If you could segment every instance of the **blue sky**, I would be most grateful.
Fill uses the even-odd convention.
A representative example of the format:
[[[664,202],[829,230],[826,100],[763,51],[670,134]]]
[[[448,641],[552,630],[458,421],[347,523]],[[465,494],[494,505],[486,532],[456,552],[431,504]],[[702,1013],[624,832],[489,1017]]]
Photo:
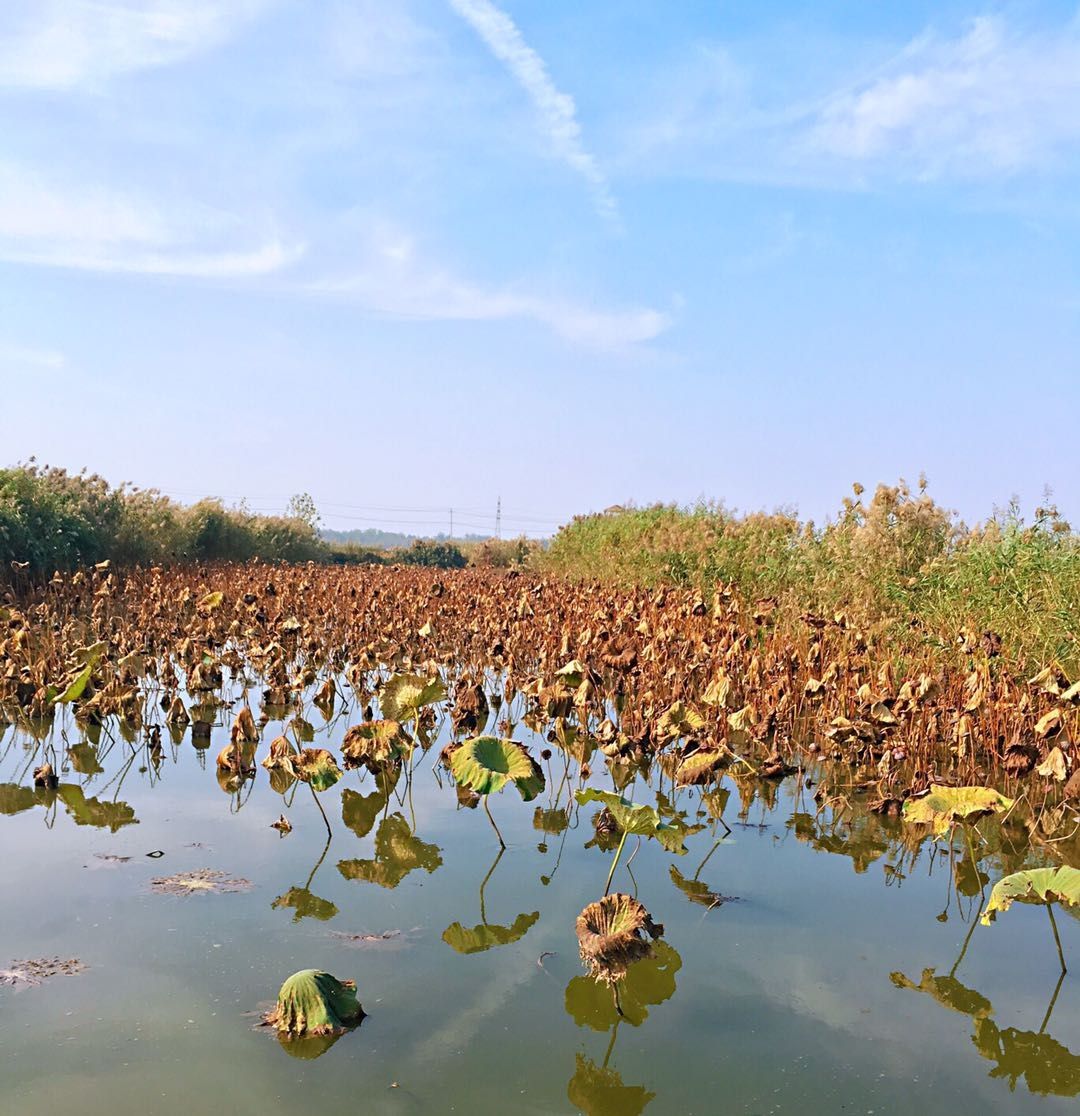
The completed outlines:
[[[458,528],[487,529],[501,495],[505,532],[545,530],[575,513],[619,502],[718,498],[741,510],[785,506],[822,520],[850,486],[929,474],[932,494],[973,521],[1017,494],[1030,512],[1049,483],[1063,511],[1080,521],[1076,420],[1080,383],[1080,10],[1072,3],[741,4],[694,0],[6,0],[0,11],[0,374],[6,413],[3,457],[90,469],[189,498],[207,492],[275,511],[297,490],[313,493],[328,526],[439,530],[454,505]]]

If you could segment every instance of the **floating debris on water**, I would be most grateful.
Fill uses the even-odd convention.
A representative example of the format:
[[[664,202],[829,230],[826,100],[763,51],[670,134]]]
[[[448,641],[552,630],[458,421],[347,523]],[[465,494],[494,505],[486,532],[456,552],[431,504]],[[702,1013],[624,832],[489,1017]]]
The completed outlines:
[[[209,869],[200,869],[191,871],[182,872],[166,877],[153,878],[150,882],[151,889],[157,892],[176,895],[188,895],[200,893],[229,893],[247,891],[253,887],[250,881],[243,878],[231,878],[225,872]]]
[[[59,975],[75,975],[86,970],[87,966],[77,958],[46,957],[28,960],[14,960],[10,969],[0,970],[0,986],[38,986],[51,977]]]

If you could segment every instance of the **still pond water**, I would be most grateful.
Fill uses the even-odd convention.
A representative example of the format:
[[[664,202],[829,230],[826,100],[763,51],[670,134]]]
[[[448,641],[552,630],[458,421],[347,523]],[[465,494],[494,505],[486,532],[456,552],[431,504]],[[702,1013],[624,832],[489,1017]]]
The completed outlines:
[[[1074,1113],[1080,1084],[1080,975],[1060,976],[1045,913],[1020,906],[990,929],[976,926],[980,891],[970,862],[911,840],[900,824],[857,811],[835,820],[801,779],[677,791],[658,773],[625,789],[638,802],[670,804],[699,828],[682,858],[646,841],[626,869],[629,841],[614,886],[636,894],[666,930],[652,957],[630,970],[617,1014],[609,991],[587,979],[577,953],[574,918],[602,892],[612,854],[594,839],[595,805],[578,808],[569,794],[582,780],[556,748],[545,793],[525,804],[510,786],[490,804],[509,847],[503,854],[482,810],[463,808],[432,752],[417,756],[410,803],[404,778],[385,800],[371,775],[353,771],[320,797],[333,829],[331,842],[307,786],[283,801],[261,768],[238,797],[220,788],[213,759],[228,739],[227,710],[208,748],[196,749],[189,732],[155,756],[106,730],[95,748],[74,725],[51,732],[61,793],[29,792],[37,742],[9,726],[0,739],[0,970],[28,957],[78,957],[87,969],[33,986],[0,986],[0,1110],[22,1116],[302,1112],[696,1114]],[[356,981],[368,1019],[336,1042],[285,1046],[253,1024],[290,972],[313,966]],[[151,879],[206,868],[252,882],[249,891],[181,896],[152,891]],[[992,883],[1001,873],[1001,831],[983,822],[984,868]],[[325,724],[317,715],[316,742],[337,754],[349,715]],[[1065,952],[1080,973],[1080,923],[1059,916]],[[284,808],[295,828],[284,839],[270,826]],[[612,788],[598,754],[588,783]],[[520,727],[515,734],[537,757],[546,745]],[[265,743],[282,729],[272,721],[262,730]]]

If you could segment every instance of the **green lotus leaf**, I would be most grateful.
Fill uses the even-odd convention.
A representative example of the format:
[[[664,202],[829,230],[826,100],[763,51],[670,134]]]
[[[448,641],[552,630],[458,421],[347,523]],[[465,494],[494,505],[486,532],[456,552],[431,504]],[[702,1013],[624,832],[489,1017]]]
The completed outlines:
[[[512,943],[522,938],[539,919],[539,912],[519,914],[510,927],[483,923],[471,928],[464,928],[460,922],[455,922],[443,932],[442,939],[456,951],[463,954],[471,954],[485,951],[494,947]]]
[[[323,791],[334,785],[343,776],[334,758],[328,750],[311,748],[301,751],[293,761],[293,767],[298,778],[312,786],[315,791]]]
[[[284,982],[279,992],[276,1006],[265,1018],[266,1023],[275,1027],[279,1033],[294,1036],[311,1036],[339,1034],[356,1025],[363,1019],[364,1013],[357,999],[355,982],[338,980],[324,971],[310,969],[295,973]]]
[[[918,799],[909,799],[904,803],[902,817],[905,822],[930,825],[935,837],[945,836],[957,824],[974,820],[992,814],[1005,812],[1013,806],[1013,800],[990,788],[973,786],[955,787],[932,785],[928,794]]]
[[[94,662],[88,662],[57,695],[52,698],[53,702],[57,704],[67,704],[78,700],[84,692],[90,680],[94,667]]]
[[[1004,877],[994,885],[980,922],[988,926],[995,920],[997,912],[1006,912],[1014,902],[1041,904],[1059,903],[1067,907],[1080,907],[1080,869],[1067,866],[1061,866],[1054,868],[1042,868],[1016,872]]]
[[[487,736],[480,736],[464,742],[453,754],[450,767],[457,782],[468,787],[477,794],[486,795],[499,791],[509,782],[513,782],[524,800],[529,802],[544,789],[545,783],[543,772],[522,745],[510,740]]]
[[[329,901],[316,896],[308,889],[293,887],[283,895],[275,899],[271,905],[273,909],[292,908],[295,912],[292,922],[297,922],[306,917],[314,918],[321,921],[326,921],[333,918],[339,913],[336,905]]]
[[[656,1095],[641,1086],[626,1086],[616,1071],[605,1066],[598,1066],[582,1054],[576,1053],[576,1070],[567,1087],[567,1096],[572,1106],[588,1116],[639,1116]]]
[[[375,858],[371,860],[343,860],[338,863],[338,869],[344,878],[371,882],[390,889],[397,887],[408,874],[417,869],[423,869],[430,874],[437,870],[443,863],[439,848],[420,840],[413,835],[403,814],[395,813],[382,820],[377,831],[375,841]]]
[[[447,693],[446,686],[438,675],[432,678],[411,674],[400,674],[389,679],[382,688],[379,698],[379,706],[384,719],[405,723],[416,719],[421,709],[444,700]]]
[[[629,834],[656,838],[667,851],[681,855],[687,852],[684,841],[689,829],[678,817],[663,822],[657,810],[646,805],[635,804],[612,792],[590,788],[575,792],[576,799],[581,806],[596,800],[607,807],[620,830]]]

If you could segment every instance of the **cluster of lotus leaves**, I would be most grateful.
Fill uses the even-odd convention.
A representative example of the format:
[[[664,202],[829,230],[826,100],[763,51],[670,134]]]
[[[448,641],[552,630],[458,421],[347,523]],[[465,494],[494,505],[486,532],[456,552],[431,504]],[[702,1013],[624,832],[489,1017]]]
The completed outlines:
[[[293,974],[281,986],[276,1006],[265,1018],[265,1022],[275,1028],[279,1034],[291,1037],[321,1036],[341,1034],[360,1023],[365,1016],[357,998],[355,981],[341,981],[324,971],[309,968]]]

